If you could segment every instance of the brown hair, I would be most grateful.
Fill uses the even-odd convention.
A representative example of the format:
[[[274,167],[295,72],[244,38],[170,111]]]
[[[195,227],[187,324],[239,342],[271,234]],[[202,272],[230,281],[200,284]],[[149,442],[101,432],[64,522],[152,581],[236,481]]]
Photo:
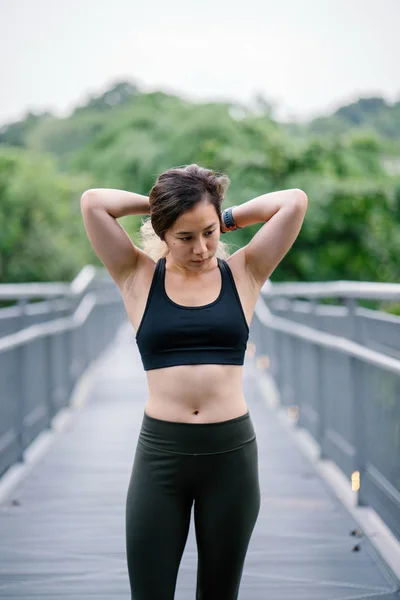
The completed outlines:
[[[149,194],[150,216],[141,226],[139,234],[143,249],[155,260],[167,254],[169,250],[164,240],[165,233],[183,213],[191,209],[200,202],[207,201],[214,205],[219,221],[222,228],[221,206],[224,200],[224,195],[230,183],[228,175],[201,167],[196,164],[191,164],[186,166],[171,168],[159,175]],[[227,244],[219,240],[216,256],[226,259],[229,255]]]

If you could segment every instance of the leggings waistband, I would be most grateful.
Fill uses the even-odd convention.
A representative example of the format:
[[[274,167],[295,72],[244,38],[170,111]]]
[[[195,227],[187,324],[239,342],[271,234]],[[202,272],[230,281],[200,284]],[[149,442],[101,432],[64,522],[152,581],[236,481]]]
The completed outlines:
[[[191,423],[168,421],[155,418],[148,415],[144,412],[141,428],[139,435],[139,441],[145,445],[157,448],[161,450],[183,454],[211,454],[225,452],[242,447],[256,438],[254,427],[249,412],[236,418],[220,422],[202,423]]]

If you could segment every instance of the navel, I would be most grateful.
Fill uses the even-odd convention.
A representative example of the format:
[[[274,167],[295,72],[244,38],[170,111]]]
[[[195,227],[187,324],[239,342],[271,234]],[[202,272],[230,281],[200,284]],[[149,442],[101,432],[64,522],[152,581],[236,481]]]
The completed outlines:
[[[197,414],[200,412],[198,410],[194,410],[192,414],[198,415]]]

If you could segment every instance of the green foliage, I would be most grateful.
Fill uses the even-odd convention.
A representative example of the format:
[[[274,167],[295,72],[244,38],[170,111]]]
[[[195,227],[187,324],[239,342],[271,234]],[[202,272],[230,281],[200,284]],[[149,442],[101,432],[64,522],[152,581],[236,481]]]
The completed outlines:
[[[400,303],[392,303],[385,306],[381,307],[381,310],[385,310],[384,311],[397,316],[400,316]]]
[[[308,194],[309,205],[305,221],[294,247],[274,272],[272,280],[319,281],[341,279],[380,281],[399,281],[400,229],[400,174],[396,174],[396,161],[391,173],[383,160],[388,154],[396,159],[396,141],[387,142],[379,135],[393,118],[400,125],[399,103],[390,107],[380,98],[364,99],[340,110],[332,117],[292,129],[273,120],[269,105],[261,103],[258,112],[230,103],[211,103],[195,104],[178,97],[160,92],[142,94],[135,85],[119,82],[100,96],[90,98],[86,105],[78,107],[68,118],[59,119],[47,114],[39,116],[29,115],[26,120],[4,127],[0,134],[3,147],[0,153],[0,281],[70,280],[86,262],[100,264],[87,239],[80,212],[79,201],[82,192],[89,187],[114,187],[148,194],[158,174],[168,168],[193,162],[227,173],[232,180],[224,205],[239,204],[267,192],[279,189],[301,188]],[[226,235],[233,250],[248,243],[262,223]],[[123,225],[135,242],[141,218],[125,216]]]
[[[121,106],[129,102],[134,95],[140,93],[138,87],[134,84],[122,81],[115,84],[103,94],[99,96],[92,96],[86,104],[82,107],[77,107],[74,112],[74,117],[81,112],[93,109],[97,111],[105,111],[116,106]]]
[[[39,115],[28,113],[24,120],[3,126],[0,130],[0,144],[21,147],[26,146],[28,133],[46,118],[50,117],[50,113],[46,113]]]
[[[49,158],[37,157],[25,151],[7,148],[2,148],[0,154],[0,283],[11,282],[70,280],[75,276],[81,265],[91,258],[91,252],[82,234],[82,230],[79,200],[82,188],[88,184],[89,178],[82,176],[73,178],[58,174]]]
[[[399,218],[394,206],[393,189],[383,182],[365,178],[361,181],[357,179],[342,181],[335,178],[324,178],[317,182],[313,181],[309,190],[307,184],[302,186],[311,198],[315,192],[313,207],[308,213],[301,232],[296,242],[295,260],[302,279],[315,281],[345,279],[363,281],[398,281],[400,275],[397,257],[400,253]]]
[[[341,107],[331,115],[318,117],[305,124],[291,123],[284,124],[284,128],[296,137],[307,137],[311,135],[332,135],[336,136],[348,133],[350,130],[371,132],[380,139],[380,143],[390,154],[394,153],[398,155],[400,151],[400,100],[390,105],[382,97],[371,97],[369,98],[361,98],[356,102]]]
[[[49,154],[58,165],[61,170],[69,171],[69,163],[70,157],[75,155],[84,145],[89,143],[103,128],[103,117],[97,113],[86,115],[78,113],[76,117],[68,119],[58,119],[51,116],[41,121],[37,126],[30,129],[26,136],[26,147],[36,153]]]

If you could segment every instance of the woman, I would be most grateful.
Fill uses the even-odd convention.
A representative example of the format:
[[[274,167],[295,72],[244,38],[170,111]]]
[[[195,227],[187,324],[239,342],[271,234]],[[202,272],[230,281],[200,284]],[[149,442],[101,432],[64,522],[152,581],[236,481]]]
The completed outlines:
[[[136,339],[148,381],[149,393],[143,416],[126,502],[126,548],[132,600],[173,600],[178,570],[188,533],[193,503],[198,557],[196,600],[237,600],[246,552],[260,508],[257,443],[252,422],[242,390],[242,368],[251,319],[262,286],[294,242],[300,230],[307,206],[307,195],[298,188],[268,193],[220,213],[229,177],[194,165],[170,169],[159,176],[148,197],[124,191],[101,189],[87,190],[82,197],[82,215],[91,244],[119,288],[130,320],[136,332]],[[265,222],[248,244],[229,256],[219,234],[260,222]],[[143,250],[135,246],[116,219],[126,215],[151,214],[141,228]]]

